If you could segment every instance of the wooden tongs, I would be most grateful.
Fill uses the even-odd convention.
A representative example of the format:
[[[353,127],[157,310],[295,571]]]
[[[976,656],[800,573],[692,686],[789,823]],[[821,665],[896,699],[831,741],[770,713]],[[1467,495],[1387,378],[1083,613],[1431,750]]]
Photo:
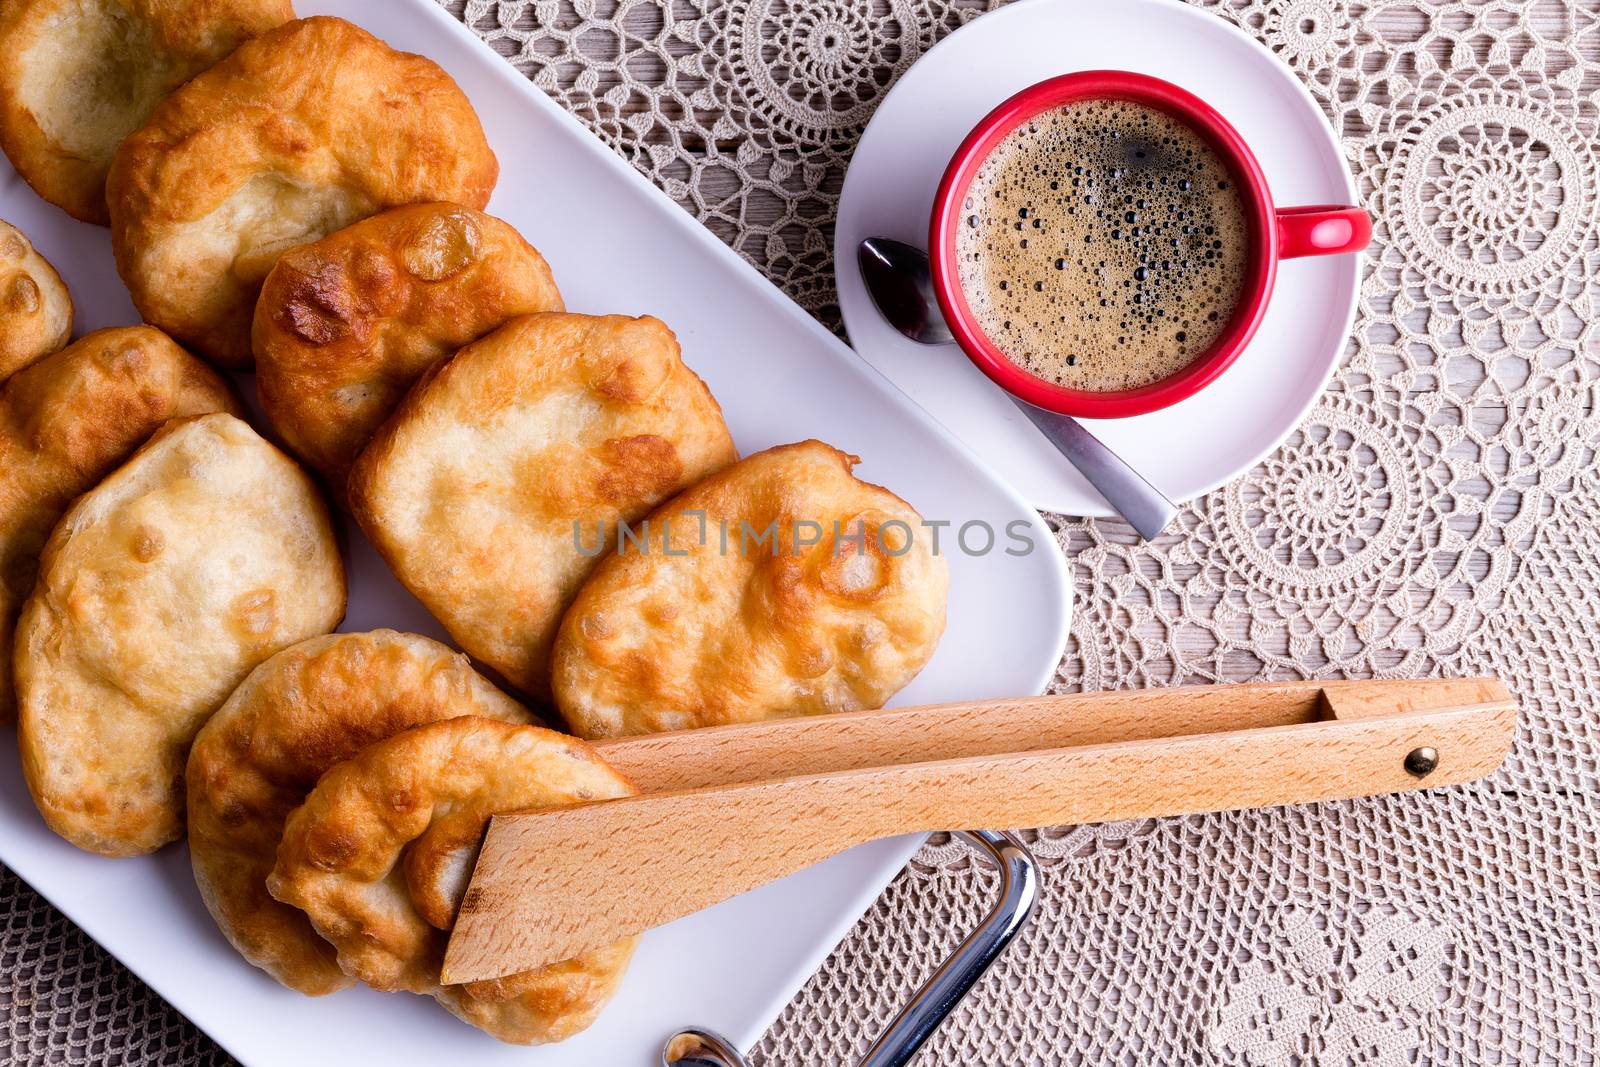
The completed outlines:
[[[1497,679],[1325,682],[1213,686],[984,701],[776,721],[598,742],[601,756],[629,778],[640,796],[493,818],[449,942],[443,973],[446,984],[490,979],[548,964],[683,916],[879,837],[944,829],[1072,824],[1348,798],[1463,783],[1488,774],[1502,762],[1516,730],[1516,705]]]

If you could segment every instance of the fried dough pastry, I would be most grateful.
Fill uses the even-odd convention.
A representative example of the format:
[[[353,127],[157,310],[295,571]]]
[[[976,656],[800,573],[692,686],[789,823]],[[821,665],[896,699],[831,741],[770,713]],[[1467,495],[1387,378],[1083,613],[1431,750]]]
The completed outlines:
[[[237,413],[240,408],[226,386],[212,370],[152,327],[140,326],[99,330],[0,383],[0,724],[13,722],[16,712],[12,680],[12,639],[17,616],[34,585],[39,554],[51,531],[73,500],[94,486],[171,418],[217,411]]]
[[[0,381],[65,346],[69,340],[73,319],[73,305],[67,288],[51,264],[35,250],[22,231],[0,220]]]
[[[265,889],[289,813],[301,804],[324,772],[374,742],[415,726],[465,714],[525,724],[530,713],[475,672],[464,656],[429,638],[388,630],[312,638],[284,650],[256,667],[196,736],[187,765],[189,850],[200,894],[225,935],[247,960],[295,990],[314,996],[332,992],[354,981],[340,970],[333,947],[317,935],[301,911],[274,900]]]
[[[322,237],[387,207],[441,199],[480,209],[487,203],[499,169],[471,105],[447,73],[425,57],[397,52],[346,20],[318,17],[289,23],[252,40],[169,96],[117,150],[106,185],[117,268],[143,318],[222,366],[247,367],[251,362],[251,319],[260,286],[282,251]]]
[[[417,378],[434,363],[518,315],[564,309],[546,260],[507,223],[476,211],[451,204],[423,204],[392,209],[284,254],[267,278],[255,311],[253,341],[261,400],[270,419],[292,449],[342,495],[351,463]]]
[[[237,418],[223,413],[171,421],[125,464],[75,503],[58,524],[40,559],[38,580],[18,623],[15,659],[22,771],[48,826],[79,847],[113,856],[148,852],[182,835],[185,761],[194,734],[254,666],[288,645],[335,628],[346,604],[343,571],[326,508],[307,475]]]
[[[289,0],[7,0],[0,8],[0,145],[17,170],[41,197],[82,221],[104,225],[108,220],[105,192],[106,174],[118,144],[142,124],[159,101],[192,77],[219,61],[246,39],[294,18]]]
[[[853,477],[856,458],[815,440],[754,454],[675,498],[649,516],[645,547],[626,543],[600,563],[566,614],[554,646],[552,673],[556,704],[576,734],[596,738],[880,707],[926,665],[945,627],[948,571],[914,509],[891,492]]]
[[[348,482],[351,511],[398,577],[440,620],[460,646],[536,698],[548,699],[548,654],[560,616],[597,559],[578,548],[580,531],[592,541],[596,524],[613,535],[617,521],[640,518],[666,498],[735,460],[736,453],[717,404],[699,378],[682,363],[674,334],[656,319],[550,313],[516,319],[427,373],[361,455]]]
[[[326,773],[303,805],[290,815],[267,887],[275,898],[303,910],[316,930],[335,947],[342,970],[379,989],[431,995],[454,1015],[504,1041],[531,1044],[563,1040],[589,1026],[619,985],[635,944],[632,937],[554,965],[493,980],[448,986],[438,984],[445,948],[491,814],[633,795],[634,789],[583,742],[542,728],[463,716],[413,728],[373,744]]]

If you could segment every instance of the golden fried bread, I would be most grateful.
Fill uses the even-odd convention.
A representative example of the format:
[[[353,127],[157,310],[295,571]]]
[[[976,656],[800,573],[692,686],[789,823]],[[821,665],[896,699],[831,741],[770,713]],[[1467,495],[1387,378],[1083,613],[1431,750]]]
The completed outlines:
[[[337,626],[346,603],[343,571],[326,508],[305,472],[232,415],[212,414],[171,421],[128,461],[69,508],[43,549],[36,586],[18,622],[14,659],[23,772],[37,805],[52,829],[79,847],[113,856],[149,852],[182,834],[185,760],[194,734],[254,666],[281,649]]]
[[[253,342],[261,400],[266,412],[291,449],[325,476],[336,494],[342,494],[351,463],[417,378],[431,365],[513,317],[532,312],[563,310],[562,302],[545,259],[506,222],[455,204],[422,204],[392,209],[284,254],[268,276],[255,310]]]
[[[561,624],[551,663],[556,704],[574,731],[591,739],[798,715],[878,708],[914,677],[931,656],[945,626],[948,571],[914,509],[889,491],[853,477],[856,458],[814,440],[758,452],[682,494],[651,514],[644,548],[627,543],[605,557],[581,590]]]
[[[21,230],[0,220],[0,381],[65,346],[70,336],[73,319],[73,305],[65,284],[49,262],[35,250]]]
[[[107,224],[105,176],[116,148],[169,93],[234,50],[244,40],[294,18],[289,0],[6,0],[0,7],[0,144],[20,175],[45,199],[85,222]]]
[[[402,582],[430,609],[462,647],[535,697],[548,697],[548,654],[561,614],[597,559],[578,550],[578,531],[615,530],[616,520],[640,518],[661,501],[737,458],[719,408],[701,380],[682,363],[675,337],[658,319],[549,313],[518,318],[429,371],[362,453],[348,482],[351,511]]]
[[[316,930],[335,947],[342,970],[379,989],[431,995],[458,1017],[504,1041],[531,1044],[562,1040],[588,1027],[616,989],[633,950],[632,938],[558,964],[495,980],[446,987],[438,984],[445,947],[489,817],[496,813],[632,795],[635,790],[581,741],[542,728],[460,716],[410,729],[375,743],[327,772],[300,808],[290,815],[267,887],[276,899],[303,910]]]
[[[141,315],[202,355],[230,368],[250,365],[252,311],[263,280],[281,253],[393,205],[444,200],[482,209],[499,172],[476,115],[454,81],[429,59],[392,50],[376,38],[340,18],[318,17],[287,23],[252,40],[169,96],[118,149],[107,179],[107,197],[118,269]]]
[[[154,328],[140,326],[98,330],[0,383],[0,724],[15,720],[11,651],[15,623],[23,603],[33,588],[39,553],[60,517],[74,500],[120,464],[170,418],[218,411],[238,413],[239,406],[218,375]]]
[[[313,996],[335,991],[353,981],[340,970],[333,947],[316,934],[303,913],[271,898],[266,889],[288,814],[301,804],[324,772],[372,743],[411,727],[461,715],[528,723],[530,713],[479,676],[462,655],[429,638],[387,630],[315,637],[280,652],[256,667],[197,734],[186,765],[188,842],[197,885],[218,926],[245,958],[290,987]]]

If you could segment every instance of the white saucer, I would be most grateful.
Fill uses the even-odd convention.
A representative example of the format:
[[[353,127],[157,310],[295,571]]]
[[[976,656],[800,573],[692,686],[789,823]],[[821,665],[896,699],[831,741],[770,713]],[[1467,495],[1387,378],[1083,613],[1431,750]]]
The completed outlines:
[[[1178,84],[1211,103],[1238,129],[1258,157],[1279,206],[1357,202],[1354,184],[1323,112],[1299,81],[1262,46],[1222,18],[1174,0],[1024,0],[978,18],[929,51],[906,72],[880,105],[854,154],[843,189],[834,241],[843,320],[856,351],[977,452],[1040,510],[1083,516],[1112,515],[1108,505],[956,347],[924,347],[902,337],[881,319],[863,287],[855,251],[863,237],[888,236],[926,247],[929,214],[936,186],[953,151],[973,125],[1004,98],[1036,81],[1080,69],[1117,68],[1150,74]],[[1178,503],[1194,498],[1247,471],[1286,437],[1318,398],[1345,348],[1355,313],[1360,266],[1356,255],[1285,261],[1268,312],[1252,344],[1223,376],[1195,397],[1148,416],[1088,422],[1092,431]]]

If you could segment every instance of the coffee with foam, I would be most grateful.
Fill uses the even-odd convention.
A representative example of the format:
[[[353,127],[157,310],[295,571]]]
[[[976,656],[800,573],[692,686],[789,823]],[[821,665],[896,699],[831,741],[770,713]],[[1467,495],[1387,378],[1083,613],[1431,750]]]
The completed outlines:
[[[957,238],[958,274],[962,291],[979,328],[1010,361],[1043,380],[1083,391],[1108,392],[1138,388],[1172,376],[1210,348],[1232,318],[1245,278],[1250,236],[1244,204],[1228,166],[1203,136],[1178,119],[1138,102],[1095,99],[1069,103],[1037,115],[1007,134],[982,162],[964,197]]]

